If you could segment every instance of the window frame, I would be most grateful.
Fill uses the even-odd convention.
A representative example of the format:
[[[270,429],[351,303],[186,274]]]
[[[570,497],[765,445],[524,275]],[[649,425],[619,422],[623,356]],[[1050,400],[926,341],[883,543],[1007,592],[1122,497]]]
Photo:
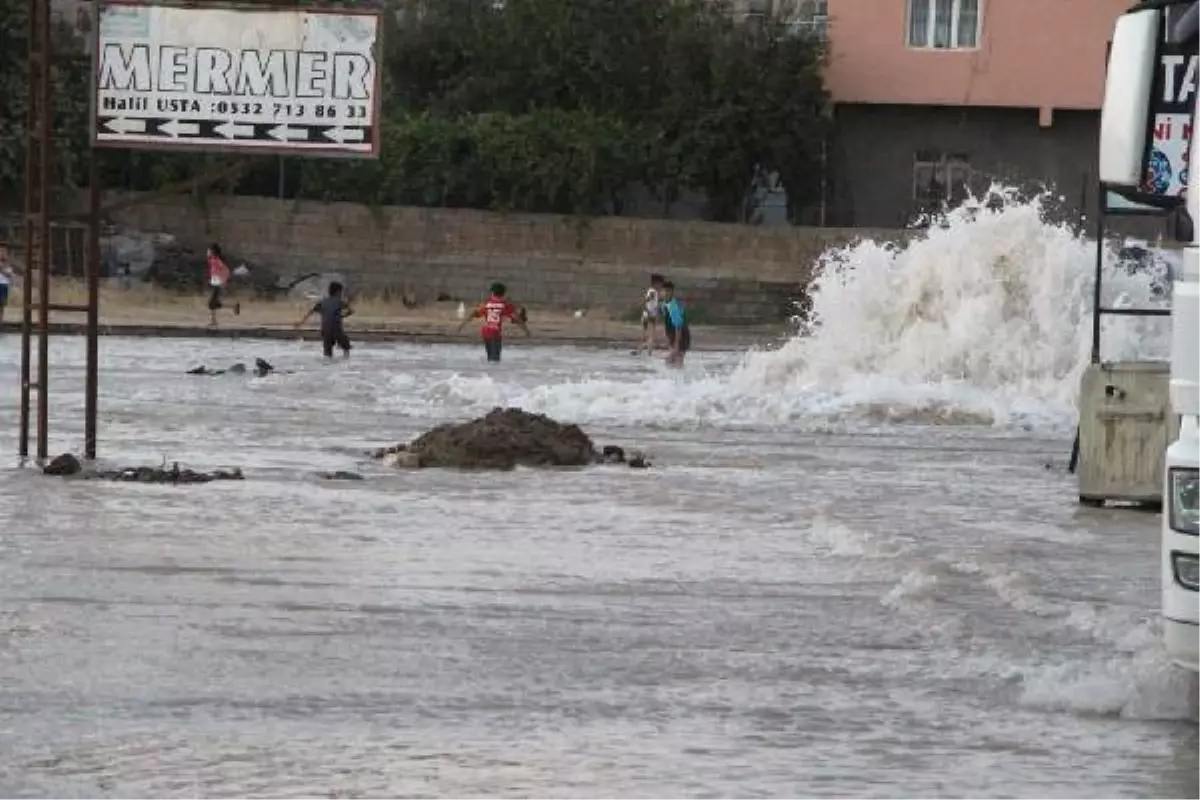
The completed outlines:
[[[812,14],[799,14],[784,23],[790,32],[806,31],[809,36],[818,42],[828,42],[828,29],[829,23],[828,0],[795,0],[793,10],[799,11],[810,2],[812,6]]]
[[[904,34],[905,47],[911,50],[941,52],[963,51],[967,52],[980,50],[986,0],[977,0],[974,45],[969,46],[954,44],[944,47],[934,45],[937,20],[937,0],[906,0],[906,8]],[[912,40],[912,21],[914,5],[918,3],[923,3],[927,7],[928,15],[926,26],[925,44],[914,44]],[[958,42],[962,15],[962,0],[952,0],[950,38],[951,42]]]
[[[931,198],[920,196],[918,192],[918,173],[922,170],[929,170],[931,181],[937,181],[943,185],[943,193],[937,204],[944,206],[955,204],[955,178],[959,179],[964,190],[969,191],[974,172],[969,153],[931,150],[922,150],[914,151],[912,162],[912,183],[911,200],[916,207],[927,207],[933,202]],[[922,156],[937,156],[933,160]]]

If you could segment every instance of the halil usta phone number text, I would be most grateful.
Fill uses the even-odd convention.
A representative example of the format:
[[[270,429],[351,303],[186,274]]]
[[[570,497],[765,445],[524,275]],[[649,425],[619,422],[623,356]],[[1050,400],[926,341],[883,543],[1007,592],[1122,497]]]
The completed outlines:
[[[210,105],[212,113],[239,116],[259,116],[268,115],[276,117],[295,118],[309,116],[320,118],[366,119],[368,115],[368,105],[337,105],[317,103],[285,102],[261,102],[213,101]]]

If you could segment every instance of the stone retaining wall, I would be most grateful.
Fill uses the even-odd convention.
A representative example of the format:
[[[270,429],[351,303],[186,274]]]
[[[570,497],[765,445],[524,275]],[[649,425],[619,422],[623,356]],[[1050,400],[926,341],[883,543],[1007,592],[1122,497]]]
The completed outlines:
[[[469,301],[481,297],[490,281],[504,280],[515,300],[532,305],[606,310],[619,315],[635,313],[650,272],[662,272],[675,282],[692,309],[695,321],[722,324],[760,323],[783,318],[808,283],[813,263],[827,248],[865,237],[895,241],[904,237],[901,231],[748,226],[712,223],[616,218],[579,219],[546,215],[506,214],[468,210],[397,207],[372,208],[353,204],[284,201],[259,197],[207,196],[201,203],[190,196],[171,196],[114,211],[113,220],[148,231],[167,231],[197,248],[216,240],[231,257],[262,264],[284,274],[334,270],[346,274],[357,291],[410,291],[422,302],[444,295]]]

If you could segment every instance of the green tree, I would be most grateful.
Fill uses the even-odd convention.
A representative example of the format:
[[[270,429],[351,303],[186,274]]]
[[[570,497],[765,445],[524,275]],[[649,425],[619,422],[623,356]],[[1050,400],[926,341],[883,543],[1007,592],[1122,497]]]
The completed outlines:
[[[682,51],[684,57],[673,63],[675,74],[672,102],[664,107],[664,127],[673,133],[685,185],[703,191],[709,200],[709,218],[727,221],[743,221],[750,215],[752,194],[772,172],[780,176],[794,211],[817,197],[820,180],[819,152],[826,131],[825,110],[828,101],[821,74],[821,49],[776,20],[754,29],[724,21],[709,25],[698,47],[690,42]]]
[[[564,213],[602,214],[640,166],[639,132],[610,117],[551,109],[520,115],[499,112],[450,118],[426,112],[389,118],[384,126],[380,159],[371,161],[335,162],[312,160],[303,165],[301,195],[327,200]]]
[[[448,116],[506,114],[513,118],[557,110],[611,120],[624,126],[620,147],[592,146],[606,176],[604,203],[598,196],[581,205],[619,213],[622,187],[638,183],[648,186],[667,206],[685,188],[702,190],[709,199],[709,217],[722,220],[744,220],[754,188],[770,171],[779,174],[796,206],[812,199],[820,179],[815,167],[824,130],[823,111],[826,100],[821,78],[821,47],[772,20],[753,31],[737,22],[721,4],[707,0],[506,0],[503,6],[482,0],[429,0],[409,7],[395,47],[389,49],[388,72],[397,99],[408,109]],[[545,164],[561,164],[560,139],[544,136],[520,152],[530,174],[551,175]],[[574,128],[608,136],[611,130],[584,126]]]
[[[630,188],[647,187],[667,209],[684,190],[699,190],[708,198],[710,219],[734,221],[748,219],[755,190],[769,173],[782,179],[794,211],[814,199],[820,180],[818,155],[825,131],[821,47],[774,22],[747,29],[714,0],[391,0],[384,18],[382,147],[379,160],[288,159],[286,192],[319,199],[595,214],[621,214]],[[150,190],[219,172],[228,191],[273,195],[279,190],[281,158],[245,157],[241,171],[223,170],[231,158],[210,154],[116,151],[104,152],[105,185]],[[26,0],[0,0],[0,204],[18,208],[22,196],[26,83]],[[83,183],[87,156],[88,66],[74,32],[60,25],[55,34],[60,55],[55,70],[55,183],[67,190]]]
[[[60,191],[60,199],[86,181],[89,106],[88,89],[90,65],[84,53],[82,40],[71,26],[56,21],[51,30],[52,47],[55,53],[51,74],[52,116],[52,157],[50,167],[52,185]],[[22,207],[24,201],[25,141],[29,93],[28,44],[28,0],[0,0],[0,208],[14,210]]]

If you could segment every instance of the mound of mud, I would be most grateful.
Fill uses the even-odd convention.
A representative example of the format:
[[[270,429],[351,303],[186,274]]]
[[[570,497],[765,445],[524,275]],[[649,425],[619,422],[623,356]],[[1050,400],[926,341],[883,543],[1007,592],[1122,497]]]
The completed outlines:
[[[462,423],[448,423],[432,429],[408,444],[377,449],[371,455],[394,466],[508,470],[517,466],[546,467],[562,466],[573,467],[601,463],[626,463],[635,467],[649,466],[642,455],[627,460],[621,448],[609,446],[599,452],[592,441],[577,425],[560,423],[544,415],[531,413],[517,408],[495,408],[485,416]]]
[[[177,462],[168,467],[134,467],[111,470],[94,470],[86,468],[78,458],[71,454],[62,454],[51,460],[43,469],[43,474],[62,477],[75,476],[84,479],[166,484],[189,484],[206,483],[217,480],[243,480],[244,476],[240,469],[203,472],[180,467]]]
[[[436,427],[411,442],[406,449],[409,454],[414,454],[422,467],[445,467],[471,469],[511,469],[517,466],[581,466],[591,464],[595,459],[595,449],[591,440],[577,425],[562,424],[544,415],[534,414],[515,408],[504,409],[496,408],[483,417],[463,423],[449,423]]]

